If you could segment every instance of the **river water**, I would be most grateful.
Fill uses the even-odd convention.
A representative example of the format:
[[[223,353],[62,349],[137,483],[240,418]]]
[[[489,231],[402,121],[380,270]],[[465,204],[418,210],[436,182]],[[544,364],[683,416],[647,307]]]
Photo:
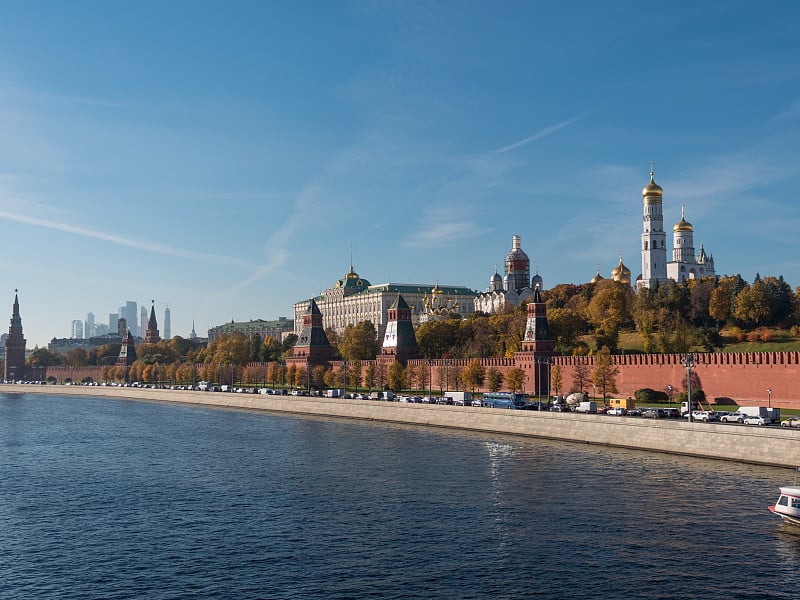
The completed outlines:
[[[779,485],[793,483],[793,471],[525,438],[351,421],[97,398],[0,394],[0,598],[600,598],[797,598],[800,591],[800,535],[790,533],[765,507],[777,498]]]

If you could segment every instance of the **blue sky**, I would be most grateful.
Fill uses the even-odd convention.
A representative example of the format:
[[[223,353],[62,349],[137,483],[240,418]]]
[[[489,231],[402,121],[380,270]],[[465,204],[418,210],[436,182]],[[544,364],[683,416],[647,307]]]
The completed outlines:
[[[5,257],[0,263],[8,316],[18,287],[28,347],[69,335],[71,322],[93,311],[102,322],[126,300],[172,308],[172,333],[187,336],[194,318],[199,335],[223,321],[292,316],[292,303],[321,292],[349,269],[351,249],[355,271],[372,282],[433,283],[485,288],[517,235],[546,284],[589,281],[598,265],[606,277],[622,255],[635,276],[640,273],[641,193],[654,159],[657,182],[664,187],[665,226],[678,222],[682,205],[720,274],[783,275],[793,287],[800,285],[798,135],[800,127],[799,4],[795,2],[414,2],[359,1],[347,2],[5,2],[0,5],[0,227]]]

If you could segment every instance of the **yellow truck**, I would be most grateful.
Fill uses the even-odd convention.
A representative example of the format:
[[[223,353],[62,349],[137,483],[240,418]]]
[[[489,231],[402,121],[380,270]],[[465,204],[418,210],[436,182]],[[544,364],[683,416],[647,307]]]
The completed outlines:
[[[625,411],[635,408],[635,400],[630,397],[626,398],[610,398],[608,401],[610,408],[621,408],[627,410]]]

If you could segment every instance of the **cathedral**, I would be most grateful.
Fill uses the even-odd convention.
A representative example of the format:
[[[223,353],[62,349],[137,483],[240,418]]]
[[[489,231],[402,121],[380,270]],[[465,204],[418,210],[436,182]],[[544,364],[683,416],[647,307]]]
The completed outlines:
[[[528,302],[533,298],[535,289],[542,287],[542,279],[538,273],[531,277],[530,272],[530,260],[526,253],[521,249],[521,237],[515,234],[512,238],[512,248],[505,258],[505,273],[503,277],[498,274],[496,269],[485,292],[478,293],[475,298],[475,310],[488,314],[501,312],[506,306],[516,306]]]
[[[699,252],[695,254],[693,235],[694,230],[692,224],[686,221],[683,206],[681,212],[681,220],[673,226],[672,260],[667,261],[666,234],[663,229],[663,215],[662,210],[663,188],[654,182],[653,164],[651,162],[650,181],[642,190],[643,202],[643,232],[641,236],[642,271],[636,282],[637,289],[655,287],[658,283],[671,279],[680,283],[690,279],[716,276],[713,255],[706,254],[701,242]]]

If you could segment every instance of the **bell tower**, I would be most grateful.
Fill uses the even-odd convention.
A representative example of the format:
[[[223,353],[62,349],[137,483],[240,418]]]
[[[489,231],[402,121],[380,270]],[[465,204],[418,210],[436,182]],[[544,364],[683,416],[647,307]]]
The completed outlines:
[[[662,210],[663,188],[654,182],[654,164],[651,160],[650,181],[642,190],[643,202],[643,232],[641,236],[642,268],[641,280],[638,284],[639,287],[653,288],[657,283],[667,281],[667,264],[666,235],[663,229],[663,214]]]

